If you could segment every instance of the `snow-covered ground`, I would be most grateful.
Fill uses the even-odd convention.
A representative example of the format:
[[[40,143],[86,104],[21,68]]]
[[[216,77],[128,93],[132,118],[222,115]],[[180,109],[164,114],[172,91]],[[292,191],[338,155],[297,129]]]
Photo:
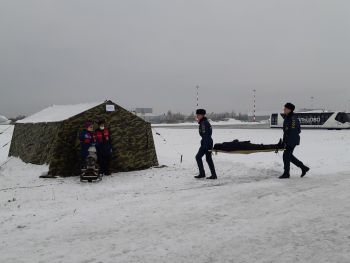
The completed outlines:
[[[312,169],[306,178],[299,178],[299,171],[293,167],[291,180],[279,180],[275,178],[282,173],[282,154],[262,153],[247,155],[230,155],[220,154],[214,157],[219,177],[218,181],[196,180],[192,178],[197,173],[194,158],[199,142],[197,131],[188,129],[163,129],[153,129],[160,163],[169,167],[113,175],[96,184],[79,183],[79,178],[39,179],[38,175],[47,170],[47,166],[36,166],[22,163],[19,159],[11,159],[0,171],[0,262],[302,262],[350,262],[350,131],[319,131],[305,130],[302,134],[302,145],[296,149],[296,155],[306,162]],[[222,129],[213,131],[216,143],[236,139],[268,143],[276,143],[281,135],[281,130],[242,130]],[[4,159],[8,147],[0,150],[0,164]],[[9,135],[0,135],[0,143],[9,139]],[[180,163],[180,154],[183,154],[184,163]]]

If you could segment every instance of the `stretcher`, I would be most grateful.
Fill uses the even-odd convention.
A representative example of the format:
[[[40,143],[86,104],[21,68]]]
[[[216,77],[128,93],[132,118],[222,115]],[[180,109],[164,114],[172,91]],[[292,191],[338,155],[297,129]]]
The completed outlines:
[[[249,154],[265,152],[274,152],[276,153],[280,151],[284,151],[284,149],[268,149],[264,150],[235,150],[231,151],[217,150],[212,150],[210,151],[216,155],[219,153],[234,154]]]

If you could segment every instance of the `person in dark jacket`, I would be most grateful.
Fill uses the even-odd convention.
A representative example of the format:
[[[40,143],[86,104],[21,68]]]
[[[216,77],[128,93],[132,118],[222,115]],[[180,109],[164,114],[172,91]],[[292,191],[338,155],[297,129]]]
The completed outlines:
[[[81,149],[81,166],[82,168],[86,166],[86,160],[89,154],[89,148],[92,146],[94,146],[96,141],[95,138],[93,123],[94,122],[88,121],[85,123],[85,127],[79,136]]]
[[[99,125],[98,130],[97,128],[95,132],[96,140],[96,145],[98,161],[100,168],[100,174],[107,175],[111,175],[110,170],[110,164],[112,156],[112,145],[111,140],[110,133],[108,129],[105,125],[105,121],[101,120],[98,124]]]
[[[291,103],[286,103],[284,110],[285,119],[284,117],[283,131],[284,133],[283,138],[283,142],[285,146],[285,150],[283,155],[284,167],[284,171],[283,175],[278,178],[282,179],[286,179],[290,178],[290,163],[292,163],[301,169],[302,171],[301,177],[304,177],[310,169],[294,156],[293,153],[296,146],[300,144],[300,136],[301,130],[300,123],[298,119],[294,114],[295,106]]]
[[[212,132],[212,128],[209,122],[205,116],[207,112],[203,109],[198,109],[196,112],[198,124],[199,124],[199,133],[202,138],[201,143],[201,145],[198,152],[196,156],[196,160],[198,165],[199,171],[199,175],[194,177],[198,179],[201,178],[205,178],[205,172],[202,159],[204,155],[206,156],[206,160],[209,166],[211,172],[211,176],[206,178],[209,179],[217,179],[217,177],[214,165],[212,158],[212,154],[211,151],[213,147]]]

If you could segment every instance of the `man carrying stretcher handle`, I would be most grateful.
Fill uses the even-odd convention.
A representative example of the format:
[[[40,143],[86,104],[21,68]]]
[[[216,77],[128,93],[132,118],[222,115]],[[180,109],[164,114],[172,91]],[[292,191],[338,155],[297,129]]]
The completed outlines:
[[[211,151],[213,147],[212,132],[212,128],[209,122],[205,116],[207,112],[203,109],[198,109],[196,112],[198,124],[199,124],[199,133],[202,138],[200,148],[196,156],[196,160],[198,165],[199,171],[199,175],[194,177],[197,179],[204,178],[205,178],[205,172],[202,159],[204,155],[206,156],[206,160],[210,169],[211,173],[211,176],[206,178],[214,180],[218,178],[217,177],[214,165],[212,158],[212,153]]]
[[[307,167],[299,160],[292,154],[296,146],[300,144],[300,136],[301,130],[300,123],[298,119],[294,114],[295,106],[291,103],[287,103],[284,108],[284,115],[285,115],[283,127],[283,142],[285,146],[285,150],[283,155],[284,167],[284,171],[283,175],[278,178],[281,179],[286,179],[290,178],[290,164],[291,162],[302,170],[301,178],[302,176],[303,178],[310,169]]]

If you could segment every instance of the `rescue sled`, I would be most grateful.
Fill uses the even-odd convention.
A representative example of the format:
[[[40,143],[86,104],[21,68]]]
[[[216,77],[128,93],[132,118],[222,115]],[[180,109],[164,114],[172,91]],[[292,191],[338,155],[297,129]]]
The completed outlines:
[[[96,150],[95,146],[90,146],[88,152],[90,153],[89,154],[86,161],[86,165],[82,168],[80,176],[80,181],[86,181],[90,182],[97,181],[101,181],[102,179],[102,177],[99,172],[99,166],[98,166]]]
[[[285,148],[283,143],[281,139],[278,144],[267,144],[269,145],[261,144],[253,144],[249,141],[241,141],[235,140],[231,142],[226,142],[218,144],[215,144],[213,149],[212,152],[216,154],[218,153],[239,154],[250,154],[262,152],[273,152],[277,153],[280,151],[284,151]]]

